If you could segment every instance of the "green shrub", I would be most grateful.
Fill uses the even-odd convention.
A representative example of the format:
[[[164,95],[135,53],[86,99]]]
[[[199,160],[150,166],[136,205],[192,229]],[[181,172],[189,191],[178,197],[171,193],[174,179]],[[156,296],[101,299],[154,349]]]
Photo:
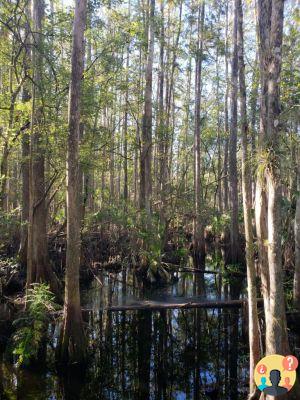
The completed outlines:
[[[38,359],[38,354],[44,342],[47,338],[47,328],[53,311],[57,310],[58,307],[54,300],[55,298],[50,290],[48,285],[41,283],[34,283],[28,291],[26,298],[26,309],[17,320],[13,321],[16,329],[13,339],[13,354],[17,356],[17,364],[20,366],[27,366]]]

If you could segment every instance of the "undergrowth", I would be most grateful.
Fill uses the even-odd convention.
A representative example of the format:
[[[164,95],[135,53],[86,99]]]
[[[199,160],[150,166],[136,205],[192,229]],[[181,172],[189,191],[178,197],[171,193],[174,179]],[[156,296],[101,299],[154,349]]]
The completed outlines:
[[[18,366],[28,366],[38,360],[39,352],[47,340],[47,328],[54,311],[58,309],[58,306],[55,302],[55,297],[49,289],[48,285],[41,283],[34,283],[28,291],[26,298],[26,308],[17,319],[13,322],[16,329],[13,339],[13,353],[17,359],[16,361]]]

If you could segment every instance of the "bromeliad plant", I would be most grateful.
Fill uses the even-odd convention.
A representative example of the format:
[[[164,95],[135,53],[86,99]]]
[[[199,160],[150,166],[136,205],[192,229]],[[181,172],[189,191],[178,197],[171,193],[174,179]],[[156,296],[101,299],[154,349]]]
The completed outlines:
[[[14,321],[14,325],[16,329],[13,339],[13,353],[17,358],[17,365],[26,367],[38,360],[39,353],[47,339],[47,329],[53,312],[57,310],[59,306],[55,302],[55,297],[49,289],[48,285],[41,283],[36,283],[31,285],[26,296],[26,309],[17,320]]]

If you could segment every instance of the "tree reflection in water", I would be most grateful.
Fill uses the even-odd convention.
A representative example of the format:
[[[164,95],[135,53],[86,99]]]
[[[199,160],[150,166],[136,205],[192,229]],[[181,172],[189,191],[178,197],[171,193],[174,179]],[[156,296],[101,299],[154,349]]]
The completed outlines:
[[[107,312],[102,309],[108,305],[127,303],[137,298],[162,300],[171,297],[188,296],[199,296],[205,298],[218,298],[213,281],[205,280],[199,273],[197,277],[187,274],[175,285],[151,291],[136,287],[137,284],[129,274],[118,274],[118,282],[113,276],[100,278],[105,282],[103,287],[96,286],[84,292],[84,308],[88,310],[84,314],[92,353],[86,374],[72,372],[56,375],[54,367],[45,372],[19,371],[7,363],[2,362],[0,371],[2,398],[15,399],[58,399],[72,400],[77,399],[91,400],[98,399],[134,399],[138,400],[155,399],[159,400],[184,399],[226,399],[228,391],[235,399],[244,399],[247,388],[247,356],[247,350],[245,343],[239,343],[238,350],[233,347],[238,344],[241,332],[239,321],[241,310],[234,314],[229,310],[218,310],[204,309],[119,312]],[[237,379],[240,387],[238,394],[237,387]],[[229,326],[233,321],[237,325]]]

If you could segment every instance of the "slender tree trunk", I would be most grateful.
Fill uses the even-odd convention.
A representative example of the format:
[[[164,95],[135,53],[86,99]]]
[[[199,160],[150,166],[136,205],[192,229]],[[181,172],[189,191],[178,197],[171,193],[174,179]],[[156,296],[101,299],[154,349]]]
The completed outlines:
[[[152,155],[152,72],[153,66],[154,44],[154,24],[155,0],[150,0],[149,20],[148,27],[148,51],[145,76],[146,84],[145,88],[144,109],[142,132],[142,147],[140,164],[140,209],[146,211],[147,215],[151,214],[152,181],[151,165]]]
[[[73,30],[72,59],[72,66],[70,90],[69,119],[68,149],[67,158],[67,244],[66,267],[66,278],[64,312],[64,318],[60,343],[60,359],[65,363],[80,363],[84,361],[86,353],[86,341],[83,326],[80,299],[79,276],[81,247],[80,230],[81,223],[80,218],[80,195],[78,189],[80,187],[78,182],[79,172],[79,146],[80,124],[80,112],[81,82],[84,65],[84,33],[86,21],[87,0],[76,0]]]
[[[286,354],[288,343],[286,323],[285,304],[283,285],[282,258],[281,249],[281,209],[280,167],[279,130],[280,107],[279,100],[279,84],[281,68],[281,54],[283,30],[284,6],[284,0],[272,0],[271,29],[269,41],[270,49],[268,49],[269,63],[267,67],[268,75],[268,103],[267,126],[267,151],[269,156],[268,163],[266,170],[266,182],[268,194],[268,257],[270,281],[270,315],[271,313],[269,335],[267,338],[267,348],[270,353]]]
[[[219,50],[217,47],[216,54],[216,72],[217,86],[216,90],[217,102],[217,152],[218,156],[217,163],[217,196],[218,210],[221,214],[223,213],[222,192],[222,178],[221,176],[222,172],[222,168],[221,145],[221,131],[220,108],[220,103],[219,99],[220,93],[220,86],[219,63]],[[219,13],[218,14],[218,21],[220,20]]]
[[[24,266],[27,264],[28,229],[29,211],[29,186],[30,166],[29,162],[30,152],[30,143],[28,134],[25,132],[22,138],[22,162],[21,166],[22,178],[22,201],[21,224],[21,238],[20,243],[19,254],[18,254],[21,265]],[[26,93],[23,93],[23,101],[30,101],[30,96],[25,100]]]
[[[3,151],[0,166],[0,210],[8,211],[8,190],[7,186],[8,176],[8,162],[11,149],[9,142],[11,138],[12,131],[14,124],[14,119],[15,105],[17,98],[22,86],[18,84],[17,89],[13,90],[13,66],[12,66],[10,68],[9,78],[10,100],[8,122],[6,136],[4,142]],[[13,65],[14,61],[13,55],[11,62]]]
[[[233,23],[233,46],[231,66],[231,83],[230,100],[231,114],[230,127],[229,150],[229,173],[230,195],[230,213],[231,217],[230,226],[230,263],[235,264],[239,261],[239,239],[238,216],[238,182],[237,159],[237,105],[238,83],[238,64],[237,41],[237,9],[236,11],[237,3],[235,0],[235,9]]]
[[[268,320],[270,315],[269,310],[269,298],[270,288],[267,253],[267,242],[268,238],[267,225],[267,194],[265,188],[265,177],[263,172],[257,175],[255,198],[255,215],[257,239],[258,255],[259,268],[261,279],[261,288],[264,300],[264,310],[266,321],[266,336],[268,336],[268,330],[270,325],[267,320]],[[271,12],[269,3],[265,3],[266,10],[261,14],[261,9],[263,6],[263,2],[257,2],[258,25],[259,47],[260,73],[260,84],[261,88],[260,99],[260,123],[258,140],[257,159],[258,164],[265,165],[264,152],[264,142],[266,129],[267,109],[267,77],[264,64],[265,64],[266,53],[266,40],[264,30],[270,30],[270,21],[269,17]]]
[[[166,87],[166,92],[165,107],[166,109],[164,126],[165,125],[163,142],[164,146],[162,155],[163,159],[162,161],[163,169],[163,179],[162,186],[167,195],[170,191],[170,183],[172,180],[171,172],[172,170],[171,166],[172,164],[173,146],[174,136],[174,130],[170,124],[171,115],[174,108],[174,89],[175,91],[174,79],[177,62],[177,56],[180,34],[181,36],[182,22],[182,6],[184,2],[180,1],[179,6],[179,17],[178,28],[174,45],[173,55],[171,65],[171,71]],[[170,26],[170,10],[168,16],[168,26]],[[169,49],[167,53],[169,58],[170,53]],[[171,48],[169,42],[167,48]]]
[[[187,70],[187,91],[185,105],[185,128],[183,148],[184,154],[184,167],[183,171],[184,187],[184,191],[186,191],[188,186],[188,175],[189,161],[188,144],[188,140],[190,128],[190,117],[191,109],[190,111],[191,105],[190,106],[191,100],[191,92],[192,70],[192,57],[190,56],[189,58]],[[191,34],[190,36],[190,42],[191,40]]]
[[[5,211],[7,210],[7,185],[8,165],[9,148],[8,144],[7,139],[4,144],[0,166],[0,180],[1,178],[0,187],[0,210]]]
[[[80,173],[81,177],[80,177],[82,184],[81,183],[82,189],[82,214],[81,218],[82,224],[81,228],[83,229],[84,226],[86,213],[91,210],[91,206],[92,192],[93,191],[92,184],[92,175],[91,168],[88,162],[85,168],[82,161],[80,163]],[[87,43],[86,58],[86,62],[89,67],[92,62],[92,44],[90,39]],[[80,127],[80,142],[84,142],[84,139],[87,133],[88,128],[87,124],[81,122]],[[91,96],[94,96],[96,94],[92,88],[91,92]],[[97,123],[97,116],[95,117],[95,127]]]
[[[249,341],[250,357],[250,362],[249,369],[250,373],[249,398],[253,400],[259,398],[259,391],[254,380],[254,375],[255,367],[260,359],[259,330],[257,303],[256,280],[256,275],[254,257],[254,247],[253,232],[251,210],[252,199],[251,180],[251,170],[249,166],[250,161],[248,149],[248,139],[249,133],[247,115],[246,90],[245,78],[244,55],[243,22],[243,17],[242,0],[237,0],[236,12],[238,13],[238,30],[237,34],[238,48],[239,85],[240,108],[242,147],[242,182],[243,204],[246,247],[247,278],[248,296]]]
[[[238,14],[238,0],[234,0],[234,9],[232,39],[233,46],[231,63],[230,102],[230,126],[229,149],[229,182],[230,194],[229,198],[230,210],[230,251],[229,264],[237,264],[240,260],[239,253],[240,251],[238,217],[238,182],[237,159],[237,106],[238,84],[238,53],[237,40],[238,22],[237,18]],[[230,327],[229,331],[230,335],[229,348],[229,370],[231,383],[229,387],[230,399],[237,400],[237,387],[235,383],[237,378],[237,362],[238,350],[236,342],[238,341],[238,327],[239,315],[234,310],[230,312]],[[230,295],[232,299],[238,298],[240,294],[240,286],[237,281],[230,282]]]
[[[50,265],[48,255],[47,232],[46,234],[47,224],[46,195],[45,182],[45,157],[43,123],[43,113],[42,104],[43,82],[42,76],[43,64],[43,53],[42,27],[44,15],[44,4],[43,0],[33,0],[32,5],[33,32],[34,46],[32,55],[34,72],[32,102],[31,140],[30,145],[29,204],[28,244],[27,255],[27,287],[36,282],[48,282],[52,291],[59,297],[58,281]]]
[[[252,81],[252,85],[249,102],[250,110],[250,121],[251,143],[251,162],[249,166],[253,172],[252,174],[253,178],[251,179],[252,195],[252,204],[254,203],[255,199],[256,183],[254,178],[256,169],[256,147],[257,127],[256,129],[257,121],[257,109],[259,94],[258,96],[259,90],[259,82],[258,55],[258,51],[257,51],[254,65],[253,70]]]
[[[134,203],[137,209],[140,203],[139,198],[139,187],[138,183],[139,173],[139,159],[141,146],[140,131],[140,102],[138,98],[137,104],[137,108],[136,129],[136,141],[134,161]],[[139,64],[138,83],[137,88],[138,86],[138,93],[140,93],[142,78],[142,50],[140,45],[139,50]]]
[[[126,62],[126,83],[125,106],[124,129],[124,162],[123,166],[124,174],[124,183],[123,194],[124,198],[125,208],[126,210],[128,199],[128,144],[128,137],[127,139],[128,131],[128,120],[129,112],[128,114],[129,92],[129,77],[130,55],[130,47],[129,43],[127,47]],[[129,0],[128,7],[128,15],[130,19],[131,7],[131,3]]]
[[[123,193],[125,205],[125,209],[127,207],[128,197],[128,159],[127,161],[128,155],[128,142],[127,138],[128,124],[128,111],[127,108],[125,112],[124,127],[124,162],[123,166],[124,172],[124,184]],[[126,98],[126,104],[128,101],[128,91],[127,89]],[[128,57],[129,59],[129,55],[128,53]]]
[[[166,132],[165,134],[164,107],[164,80],[165,76],[164,65],[165,34],[164,19],[164,0],[162,0],[160,12],[161,12],[161,22],[160,41],[159,70],[159,83],[158,116],[158,130],[157,135],[159,143],[158,155],[159,161],[159,188],[158,193],[160,194],[161,208],[161,215],[160,217],[162,222],[164,221],[165,195],[164,185],[165,179],[164,151],[165,143],[164,145],[165,138]]]
[[[109,117],[109,113],[107,111],[107,121],[108,127],[111,133],[110,149],[109,158],[109,167],[110,187],[110,197],[111,201],[115,201],[115,155],[114,155],[116,143],[115,142],[115,127],[114,129],[115,121],[115,108],[113,111],[113,115]]]
[[[30,165],[29,161],[30,155],[30,141],[27,132],[24,132],[22,139],[22,161],[21,165],[22,181],[22,202],[21,225],[21,236],[19,252],[19,258],[21,265],[25,266],[27,263],[28,230],[29,210],[29,188],[30,182],[29,178],[30,174]],[[25,44],[24,65],[24,72],[28,73],[29,64],[30,58],[29,37],[30,33],[30,27],[28,22],[30,14],[29,3],[25,10],[28,20],[25,26],[25,36],[24,40]],[[23,86],[22,98],[22,102],[26,103],[30,101],[31,97],[27,82],[25,82]]]
[[[268,274],[269,286],[268,309],[265,309],[266,327],[266,350],[268,354],[289,354],[289,349],[285,308],[285,302],[283,286],[283,280],[281,248],[280,213],[281,201],[280,178],[280,152],[279,148],[280,116],[279,91],[281,66],[281,54],[283,30],[283,15],[284,4],[283,0],[258,0],[258,23],[260,50],[261,87],[262,91],[260,123],[260,161],[264,167],[258,182],[262,192],[267,198],[266,210],[263,215],[267,222],[267,255],[261,252],[261,246],[259,246],[260,254],[260,262],[265,256],[267,263],[263,266],[262,273]],[[295,396],[299,395],[294,390]]]
[[[228,175],[228,148],[229,142],[228,138],[229,130],[228,105],[229,90],[228,67],[228,1],[226,0],[225,13],[225,73],[226,89],[224,101],[224,127],[225,133],[224,156],[224,165],[223,169],[224,173],[223,187],[224,209],[227,212],[229,208],[229,198]]]
[[[161,243],[161,249],[163,254],[166,243],[168,223],[167,218],[167,209],[166,200],[169,192],[168,179],[168,149],[169,119],[168,115],[169,111],[168,105],[164,103],[165,75],[165,63],[164,59],[165,51],[165,30],[164,7],[164,0],[161,0],[161,20],[160,43],[160,54],[159,61],[160,65],[159,78],[159,83],[158,116],[158,125],[159,155],[159,188],[158,192],[160,197],[160,221],[163,228],[163,231]],[[166,105],[167,111],[163,110]]]
[[[298,310],[300,310],[300,193],[300,166],[298,163],[297,174],[297,189],[298,193],[296,203],[296,207],[294,227],[295,241],[295,262],[294,283],[293,293],[294,307]]]
[[[194,224],[194,242],[193,246],[195,267],[199,268],[204,267],[205,261],[204,227],[202,219],[203,207],[203,196],[201,178],[201,129],[200,125],[201,123],[200,119],[201,115],[201,97],[202,75],[203,38],[205,9],[205,3],[203,2],[201,8],[199,5],[198,16],[198,38],[196,62],[195,81],[195,119],[194,142],[194,191],[195,189],[194,200],[195,213]]]

